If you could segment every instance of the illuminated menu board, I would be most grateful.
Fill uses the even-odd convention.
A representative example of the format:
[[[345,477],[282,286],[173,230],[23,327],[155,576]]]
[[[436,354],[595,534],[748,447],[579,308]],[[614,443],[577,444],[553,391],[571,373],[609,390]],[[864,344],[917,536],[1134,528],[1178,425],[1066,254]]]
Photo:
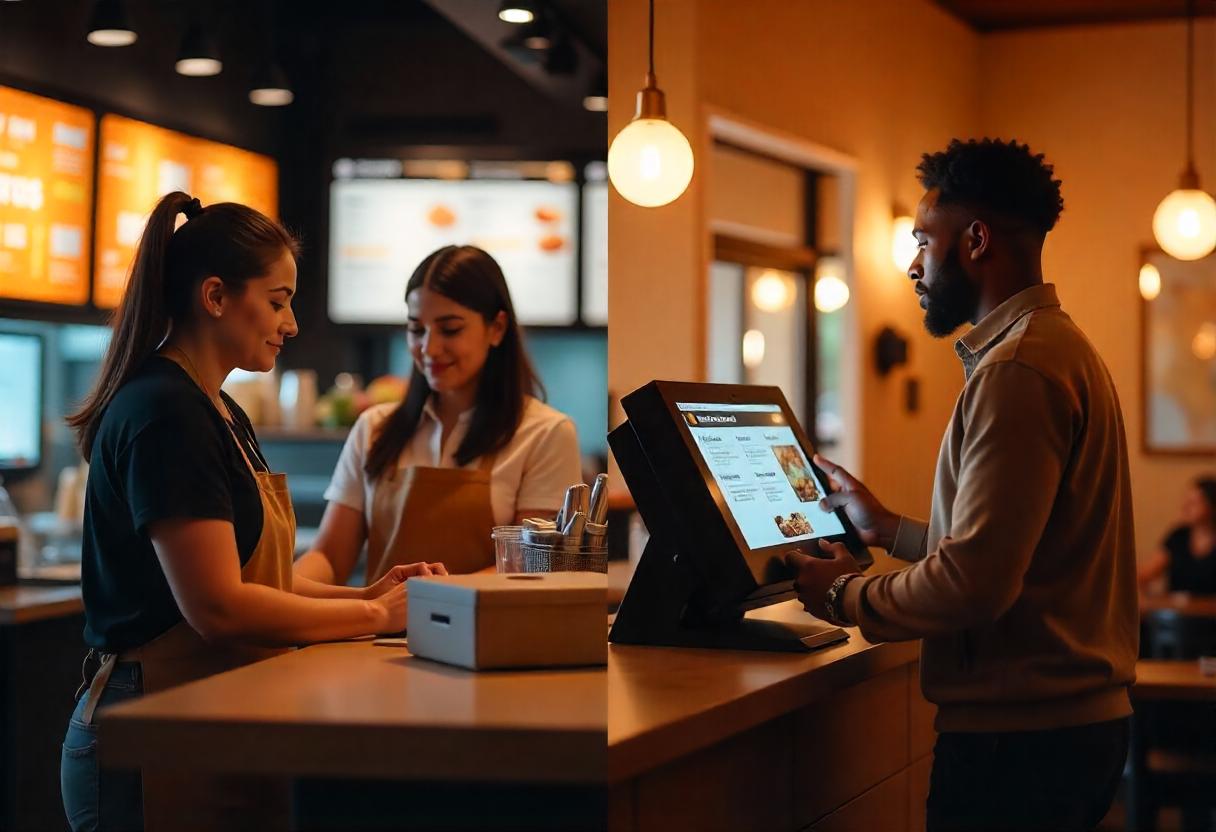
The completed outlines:
[[[339,180],[331,188],[329,315],[334,322],[403,324],[407,316],[403,289],[418,263],[440,246],[469,243],[488,251],[502,267],[519,321],[526,325],[569,325],[577,318],[575,226],[578,192],[576,184],[535,181]]]
[[[204,206],[218,202],[240,202],[273,217],[277,217],[278,166],[269,157],[114,115],[104,115],[101,123],[94,284],[94,304],[103,307],[117,307],[126,284],[129,268],[148,216],[160,197],[177,189],[198,198]]]
[[[89,110],[0,86],[0,298],[63,304],[82,304],[88,301],[89,224],[92,196],[92,170],[94,146],[94,116]]]

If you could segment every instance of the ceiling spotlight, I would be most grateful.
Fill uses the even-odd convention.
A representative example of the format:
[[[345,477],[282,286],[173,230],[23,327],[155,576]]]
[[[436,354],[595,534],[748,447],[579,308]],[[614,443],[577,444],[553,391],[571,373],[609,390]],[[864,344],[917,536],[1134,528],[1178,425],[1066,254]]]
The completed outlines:
[[[266,64],[256,77],[253,87],[249,93],[249,100],[256,105],[270,107],[286,106],[293,102],[294,96],[285,73],[278,63],[273,62]]]
[[[137,41],[137,34],[129,25],[123,0],[96,0],[90,19],[86,38],[88,42],[96,46],[107,47],[118,47],[127,46]]]
[[[223,65],[218,52],[199,21],[195,20],[189,26],[184,36],[175,67],[179,74],[192,77],[204,77],[217,75],[222,71]]]
[[[500,5],[498,15],[499,19],[505,22],[515,24],[522,24],[531,23],[536,17],[536,4],[527,0],[504,0]]]

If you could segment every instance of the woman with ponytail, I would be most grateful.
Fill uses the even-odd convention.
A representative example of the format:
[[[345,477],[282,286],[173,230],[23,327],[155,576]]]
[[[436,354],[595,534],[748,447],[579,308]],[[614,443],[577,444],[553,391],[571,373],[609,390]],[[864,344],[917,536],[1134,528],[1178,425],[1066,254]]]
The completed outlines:
[[[441,557],[452,573],[471,572],[494,567],[491,528],[534,516],[555,517],[568,486],[582,479],[575,426],[568,417],[537,399],[543,390],[528,358],[503,272],[489,253],[472,246],[448,246],[431,253],[416,269],[406,285],[407,341],[414,367],[403,403],[376,406],[363,413],[350,433],[325,496],[328,502],[314,549],[296,562],[296,577],[341,585],[347,581],[365,542],[368,550],[367,579],[373,582],[402,563]]]
[[[426,563],[402,566],[366,592],[293,580],[294,516],[283,475],[271,473],[246,415],[219,388],[231,370],[270,371],[286,340],[298,332],[290,304],[296,288],[297,242],[280,225],[247,206],[226,202],[205,207],[178,191],[162,198],[151,214],[139,246],[96,387],[69,421],[90,464],[84,524],[82,582],[89,659],[62,750],[61,775],[65,808],[72,830],[125,829],[251,828],[275,823],[267,815],[284,808],[267,786],[245,779],[179,781],[165,771],[144,771],[141,776],[98,769],[94,713],[98,707],[170,687],[273,655],[293,645],[401,630],[405,624],[404,578],[433,571]]]

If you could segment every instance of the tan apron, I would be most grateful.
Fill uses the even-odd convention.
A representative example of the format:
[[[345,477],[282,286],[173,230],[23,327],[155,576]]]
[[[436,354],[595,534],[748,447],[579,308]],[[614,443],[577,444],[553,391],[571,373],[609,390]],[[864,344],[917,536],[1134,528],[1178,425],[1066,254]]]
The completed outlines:
[[[410,466],[404,469],[394,467],[379,478],[373,488],[371,517],[369,525],[367,583],[374,583],[395,565],[419,562],[442,562],[451,574],[467,574],[494,565],[494,555],[491,534],[494,524],[490,486],[495,454],[485,454],[475,469]]]
[[[285,781],[249,776],[202,776],[157,768],[142,770],[145,829],[151,832],[166,830],[226,830],[245,829],[269,832],[287,828],[291,797]],[[184,621],[146,644],[119,654],[101,654],[102,664],[89,686],[90,698],[83,715],[86,724],[91,724],[98,701],[117,662],[140,662],[143,694],[161,691],[283,653],[290,649],[235,645],[218,646],[208,643]],[[285,474],[274,474],[256,470],[235,433],[232,437],[257,483],[263,514],[263,528],[255,550],[241,571],[242,581],[290,592],[296,525]],[[185,368],[197,384],[198,380],[190,368]]]

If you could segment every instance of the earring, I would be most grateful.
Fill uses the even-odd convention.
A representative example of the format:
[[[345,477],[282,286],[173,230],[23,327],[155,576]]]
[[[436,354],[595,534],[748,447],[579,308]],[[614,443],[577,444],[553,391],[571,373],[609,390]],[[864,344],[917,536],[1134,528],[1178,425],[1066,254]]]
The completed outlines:
[[[222,316],[222,310],[216,308],[212,310],[212,313],[214,317],[218,318]]]

